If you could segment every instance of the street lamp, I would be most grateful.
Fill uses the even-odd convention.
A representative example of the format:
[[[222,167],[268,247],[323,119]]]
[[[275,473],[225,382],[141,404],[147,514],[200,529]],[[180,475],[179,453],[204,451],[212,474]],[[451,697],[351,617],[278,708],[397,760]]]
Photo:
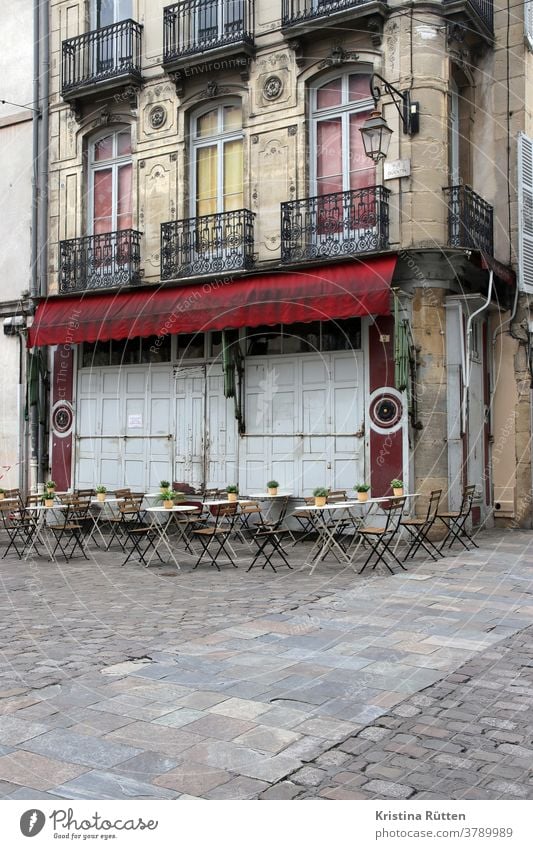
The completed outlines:
[[[376,163],[387,156],[392,131],[376,106],[381,98],[381,88],[375,82],[376,78],[382,83],[385,93],[390,95],[401,119],[404,133],[411,135],[416,134],[419,129],[419,103],[411,101],[410,91],[400,92],[379,74],[372,74],[370,81],[370,91],[375,103],[375,108],[360,130],[362,137],[365,154]]]

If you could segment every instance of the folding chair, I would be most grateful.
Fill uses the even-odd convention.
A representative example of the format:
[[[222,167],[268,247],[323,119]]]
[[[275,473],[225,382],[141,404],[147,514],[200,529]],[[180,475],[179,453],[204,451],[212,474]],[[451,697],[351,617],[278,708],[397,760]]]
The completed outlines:
[[[16,500],[21,508],[24,506],[24,500],[22,497],[21,490],[18,488],[11,489],[5,490],[4,495],[4,500]]]
[[[23,557],[26,549],[37,530],[37,521],[31,516],[19,511],[19,505],[18,500],[14,499],[9,500],[4,498],[0,503],[0,516],[3,529],[7,535],[9,543],[2,556],[4,558],[13,547],[19,559]],[[37,546],[35,545],[36,552],[40,556]]]
[[[183,540],[186,550],[192,554],[193,552],[190,543],[190,539],[192,532],[198,525],[202,521],[201,517],[203,510],[203,506],[201,502],[184,500],[179,502],[179,506],[185,506],[194,508],[194,512],[188,513],[181,513],[177,512],[173,514],[173,524],[178,527],[179,538]],[[170,525],[170,532],[171,534],[172,525]]]
[[[220,568],[216,560],[219,555],[224,553],[232,565],[237,568],[234,559],[235,553],[231,547],[229,540],[236,519],[238,504],[230,502],[226,505],[214,505],[209,509],[215,520],[214,524],[192,530],[192,536],[199,539],[202,546],[202,551],[192,569],[196,569],[205,556],[210,558],[209,562],[220,572]]]
[[[372,568],[375,569],[378,563],[382,562],[387,568],[391,574],[395,574],[385,555],[389,555],[396,564],[406,571],[404,566],[390,547],[399,529],[406,498],[395,499],[388,507],[383,507],[387,515],[385,526],[381,528],[371,526],[358,529],[359,538],[372,549],[359,573],[363,572],[375,555],[376,560]]]
[[[479,547],[467,530],[466,524],[471,514],[473,502],[475,495],[476,489],[475,485],[470,485],[464,488],[461,505],[459,511],[437,512],[437,519],[441,520],[445,525],[447,529],[446,535],[440,546],[441,552],[450,536],[452,537],[448,547],[451,548],[456,539],[458,540],[466,550],[470,550],[468,546],[461,537],[462,534],[475,548]]]
[[[259,502],[255,501],[252,501],[247,504],[243,504],[238,514],[238,518],[240,522],[240,528],[242,532],[247,532],[251,534],[256,533],[257,529],[264,525],[264,521],[262,511]],[[253,517],[257,518],[257,523],[253,524],[249,524]]]
[[[155,529],[143,521],[143,516],[138,499],[128,498],[118,505],[121,525],[121,531],[123,538],[122,547],[126,551],[129,543],[130,551],[121,565],[125,565],[136,553],[144,566],[149,565],[145,555],[152,549],[160,562],[164,562],[156,546],[159,535]]]
[[[119,499],[117,503],[117,513],[110,516],[102,520],[102,525],[107,525],[111,532],[105,549],[109,550],[115,539],[119,540],[122,536],[123,528],[124,524],[123,515],[120,508],[126,502],[136,507],[139,513],[140,520],[143,521],[145,517],[144,512],[141,512],[141,505],[144,499],[144,493],[133,493],[128,489],[115,490],[115,497]]]
[[[406,528],[412,538],[411,544],[406,555],[406,559],[415,556],[421,546],[434,560],[438,560],[443,555],[429,538],[429,534],[437,518],[438,508],[440,500],[442,494],[442,490],[435,490],[430,493],[426,517],[405,519],[401,521],[401,527]]]
[[[293,534],[293,545],[304,540],[317,536],[317,530],[314,524],[312,513],[302,510],[297,513],[294,513],[292,518],[296,519],[303,533],[303,535],[296,539]],[[295,499],[295,506],[297,507],[302,503],[308,506],[314,506],[315,502],[314,497],[305,497],[302,499]]]
[[[282,526],[286,514],[288,499],[287,497],[287,502],[282,509],[278,518],[275,523],[265,524],[256,531],[252,538],[258,549],[251,563],[246,571],[248,572],[256,565],[261,565],[262,570],[268,565],[276,572],[272,559],[277,554],[288,568],[293,569],[288,561],[282,546],[282,538],[286,535],[292,536],[290,529]],[[257,562],[261,557],[265,560],[262,564]]]
[[[88,516],[88,512],[90,504],[88,500],[71,499],[67,504],[63,522],[54,524],[50,523],[48,527],[51,531],[56,541],[52,553],[53,558],[59,548],[68,563],[78,548],[85,559],[89,559],[83,544],[83,533],[87,526],[88,522],[92,521]]]
[[[90,487],[85,489],[74,489],[74,496],[77,498],[92,498],[96,496],[96,491]]]

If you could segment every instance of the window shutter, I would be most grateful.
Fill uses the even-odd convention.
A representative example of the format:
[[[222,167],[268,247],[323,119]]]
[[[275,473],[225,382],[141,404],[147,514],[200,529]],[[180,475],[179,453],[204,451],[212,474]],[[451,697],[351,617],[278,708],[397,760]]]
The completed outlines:
[[[533,52],[533,0],[525,0],[524,5],[524,30],[525,40],[531,52]]]
[[[533,140],[526,135],[521,133],[518,139],[518,216],[519,280],[519,286],[524,291],[533,293]]]

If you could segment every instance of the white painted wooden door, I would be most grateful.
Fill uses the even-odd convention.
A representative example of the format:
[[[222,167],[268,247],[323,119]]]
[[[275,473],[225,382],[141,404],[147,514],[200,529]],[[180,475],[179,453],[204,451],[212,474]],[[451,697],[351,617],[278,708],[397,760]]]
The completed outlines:
[[[299,495],[309,495],[316,486],[327,486],[332,489],[351,489],[356,482],[364,480],[364,442],[360,435],[364,415],[362,354],[353,352],[317,356],[249,358],[246,363],[246,435],[242,440],[240,461],[241,487],[249,491],[264,490],[268,478],[275,478],[281,486]]]
[[[171,392],[171,374],[168,366],[147,368],[124,367],[83,370],[79,374],[77,408],[77,448],[75,481],[78,487],[93,487],[101,483],[111,489],[127,485],[135,490],[147,490],[157,487],[161,479],[168,477],[172,470],[173,424],[173,411],[170,404]]]

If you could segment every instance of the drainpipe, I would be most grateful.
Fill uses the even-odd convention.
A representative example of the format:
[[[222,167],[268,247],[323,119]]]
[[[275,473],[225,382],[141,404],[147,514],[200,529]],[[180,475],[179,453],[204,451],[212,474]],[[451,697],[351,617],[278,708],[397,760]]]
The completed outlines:
[[[49,111],[49,5],[48,0],[41,0],[39,5],[40,19],[39,25],[40,39],[39,71],[40,89],[39,107],[41,115],[39,151],[39,181],[40,193],[38,233],[40,257],[39,268],[39,297],[46,297],[48,286],[48,201],[49,189],[48,185]],[[38,485],[43,484],[49,462],[44,460],[48,455],[47,425],[47,385],[41,382],[39,388],[39,407],[42,417],[38,429]],[[42,356],[48,374],[48,348],[42,348]]]
[[[462,402],[462,431],[464,432],[466,428],[466,419],[468,403],[469,388],[471,368],[470,363],[471,334],[473,321],[478,315],[486,310],[490,304],[491,300],[494,274],[492,270],[490,271],[488,292],[486,302],[480,308],[470,315],[467,322],[466,335],[465,374],[464,390]]]
[[[32,156],[32,198],[31,221],[31,273],[30,294],[32,311],[35,312],[36,300],[40,292],[38,271],[39,257],[38,251],[39,243],[39,153],[40,130],[39,91],[40,56],[40,0],[34,0],[33,7],[33,81]],[[29,479],[27,483],[31,491],[37,491],[38,467],[39,420],[38,411],[34,405],[29,411],[30,422],[29,471]]]

